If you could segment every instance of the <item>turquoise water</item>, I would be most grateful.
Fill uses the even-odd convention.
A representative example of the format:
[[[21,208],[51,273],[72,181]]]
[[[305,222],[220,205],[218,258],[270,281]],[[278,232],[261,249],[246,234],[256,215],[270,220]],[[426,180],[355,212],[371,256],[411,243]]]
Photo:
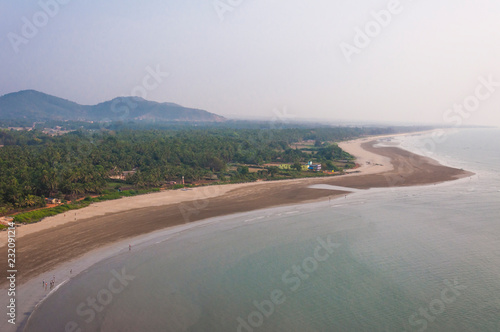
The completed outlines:
[[[160,237],[141,247],[101,262],[69,281],[37,308],[26,327],[26,331],[70,331],[77,326],[86,331],[500,331],[500,129],[471,129],[449,134],[438,143],[430,135],[397,139],[404,148],[429,155],[447,164],[477,172],[475,176],[450,183],[420,187],[370,190],[327,202],[264,210],[222,218],[164,238]]]

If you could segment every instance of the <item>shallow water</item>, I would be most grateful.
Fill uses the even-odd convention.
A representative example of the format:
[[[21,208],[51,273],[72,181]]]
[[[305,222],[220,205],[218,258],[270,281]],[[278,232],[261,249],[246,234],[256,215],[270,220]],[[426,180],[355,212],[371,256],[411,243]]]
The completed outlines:
[[[222,218],[164,238],[156,238],[148,245],[101,262],[71,280],[41,304],[32,316],[27,326],[26,331],[71,331],[76,325],[84,331],[449,331],[500,331],[500,129],[473,129],[450,133],[439,141],[428,136],[415,136],[396,140],[408,150],[427,154],[449,165],[477,172],[475,176],[450,183],[420,187],[367,190],[327,202],[264,210]]]

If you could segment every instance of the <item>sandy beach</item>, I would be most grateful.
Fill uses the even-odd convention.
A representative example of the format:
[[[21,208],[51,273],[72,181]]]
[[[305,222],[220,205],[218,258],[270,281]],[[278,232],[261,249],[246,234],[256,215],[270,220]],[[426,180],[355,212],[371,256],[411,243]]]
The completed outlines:
[[[41,221],[33,224],[18,227],[16,237],[20,238],[24,236],[60,226],[69,223],[83,223],[91,218],[136,209],[184,203],[211,198],[223,195],[233,190],[247,187],[251,188],[260,185],[273,183],[273,181],[262,182],[220,185],[205,187],[191,188],[188,190],[169,190],[156,193],[148,194],[132,197],[126,197],[116,200],[94,203],[89,207],[45,218]],[[345,176],[350,176],[364,174],[372,174],[390,171],[393,167],[389,158],[366,150],[361,147],[361,144],[376,139],[388,136],[376,136],[378,137],[364,138],[339,143],[340,147],[355,156],[357,162],[362,166],[355,170],[360,172]],[[4,247],[7,243],[7,232],[0,232],[0,248]],[[298,182],[306,180],[307,179],[294,179],[285,181]],[[282,184],[284,181],[275,181],[274,183]],[[367,160],[370,164],[366,164]]]
[[[202,187],[188,190],[175,190],[97,203],[83,209],[47,218],[36,224],[18,227],[16,234],[16,248],[18,275],[18,285],[44,272],[50,271],[60,264],[76,258],[86,253],[114,242],[173,226],[213,217],[277,206],[326,199],[349,193],[349,188],[362,189],[381,187],[422,185],[452,180],[471,175],[469,172],[440,165],[432,160],[395,147],[373,147],[376,138],[366,138],[339,144],[342,148],[356,156],[361,166],[356,174],[323,178],[300,179]],[[313,189],[308,187],[315,184],[326,184],[347,188],[344,190]],[[6,254],[6,231],[0,235],[1,251]],[[2,261],[1,285],[5,285],[6,261]]]
[[[392,164],[390,158],[367,150],[361,147],[362,144],[370,141],[373,139],[363,138],[355,140],[343,142],[338,144],[341,149],[348,152],[356,158],[356,163],[361,166],[355,170],[358,172],[349,174],[346,176],[350,176],[362,174],[373,174],[392,171],[394,169]]]

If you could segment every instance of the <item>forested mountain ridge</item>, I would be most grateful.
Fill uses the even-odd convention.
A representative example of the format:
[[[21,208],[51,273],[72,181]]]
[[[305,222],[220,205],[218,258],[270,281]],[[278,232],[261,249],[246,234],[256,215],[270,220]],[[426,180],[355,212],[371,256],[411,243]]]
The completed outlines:
[[[220,122],[225,121],[224,117],[203,110],[185,107],[172,103],[160,103],[146,100],[139,97],[120,97],[95,105],[83,105],[34,90],[24,90],[18,92],[7,94],[0,97],[0,120],[24,119],[32,121],[52,121],[56,120],[87,121],[136,121],[140,120],[166,122],[178,121],[191,122]]]

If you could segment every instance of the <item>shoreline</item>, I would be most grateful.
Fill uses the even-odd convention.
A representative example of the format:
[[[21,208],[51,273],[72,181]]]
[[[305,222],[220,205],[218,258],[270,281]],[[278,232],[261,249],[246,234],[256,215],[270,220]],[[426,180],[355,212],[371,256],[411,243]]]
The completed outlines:
[[[95,203],[85,208],[46,218],[38,223],[16,227],[16,242],[23,244],[25,238],[31,240],[37,239],[37,248],[47,241],[40,240],[45,234],[60,244],[69,245],[68,241],[56,240],[53,235],[68,230],[82,232],[88,235],[89,231],[102,232],[112,233],[111,225],[103,227],[101,223],[132,224],[135,216],[138,220],[155,213],[166,216],[177,217],[177,220],[169,220],[158,226],[158,217],[155,227],[132,234],[117,234],[115,241],[151,232],[164,228],[188,223],[214,217],[272,207],[311,202],[324,198],[348,194],[356,189],[362,189],[421,185],[439,183],[470,176],[471,172],[440,165],[436,160],[417,155],[397,147],[374,147],[380,135],[341,143],[347,151],[364,161],[376,160],[369,165],[362,165],[359,169],[359,173],[328,177],[294,179],[208,186],[195,188],[184,191],[178,190],[147,194],[133,197],[126,197],[116,200]],[[324,184],[344,187],[346,190],[314,189],[308,186],[316,184]],[[0,248],[6,251],[7,232],[2,232],[0,239]],[[30,260],[34,265],[43,265],[34,260],[32,254]],[[48,270],[42,266],[29,272]],[[0,280],[0,288],[5,283]],[[380,162],[385,162],[380,165],[373,165]],[[98,248],[95,243],[91,248]],[[21,248],[18,253],[25,253]],[[5,268],[0,274],[5,274]],[[383,137],[394,137],[385,135]]]
[[[233,184],[223,184],[185,189],[169,190],[130,197],[124,197],[114,200],[93,203],[87,207],[75,210],[71,210],[57,215],[46,217],[37,222],[16,227],[16,237],[20,238],[27,235],[70,223],[84,222],[87,219],[125,211],[130,211],[136,209],[169,205],[170,204],[178,204],[206,199],[223,195],[232,190],[248,186],[253,186],[265,184],[293,182],[298,182],[313,179],[311,178],[298,178],[294,179],[250,182]],[[365,150],[360,147],[362,143],[389,137],[394,137],[408,134],[396,134],[394,135],[384,135],[360,138],[348,141],[338,143],[339,147],[350,153],[362,162],[361,168],[355,169],[363,174],[373,174],[391,170],[393,169],[390,159]],[[0,232],[0,249],[7,244],[7,232]],[[379,163],[384,161],[384,167],[366,167],[365,160]],[[356,175],[361,175],[360,173],[342,175],[342,177]],[[427,132],[417,132],[411,134],[419,134]]]
[[[100,208],[86,207],[89,217],[78,222],[64,221],[49,225],[47,221],[40,230],[32,230],[20,235],[17,242],[22,263],[17,268],[24,273],[18,275],[17,287],[25,283],[36,284],[36,278],[42,274],[57,273],[59,282],[64,275],[67,280],[95,263],[95,255],[107,257],[122,252],[127,241],[139,241],[171,232],[179,232],[211,222],[216,218],[268,208],[304,203],[328,199],[348,194],[357,189],[428,185],[458,179],[472,175],[472,173],[441,165],[434,160],[394,147],[373,147],[378,137],[356,139],[358,148],[367,152],[362,156],[368,160],[372,158],[387,158],[378,160],[391,160],[390,164],[385,163],[380,166],[370,165],[360,173],[334,177],[310,178],[202,187],[180,192],[187,194],[174,201],[165,202],[162,192],[104,202],[101,205],[114,205],[115,210],[107,210],[103,215]],[[20,314],[31,312],[39,302],[50,294],[38,289],[38,295],[27,292],[27,299],[18,304],[23,310],[19,310],[19,322],[26,321]],[[132,207],[129,201],[134,200],[138,203],[149,197],[149,207]],[[309,187],[322,184],[335,186],[335,190]],[[68,271],[71,266],[75,270],[70,276]],[[1,284],[0,288],[5,290],[5,284]],[[18,230],[26,229],[30,227],[24,226]],[[35,225],[42,224],[45,220]]]
[[[185,189],[169,190],[130,197],[124,197],[114,200],[93,203],[87,207],[75,210],[70,210],[64,213],[44,218],[38,222],[16,227],[16,237],[20,238],[24,236],[71,223],[85,222],[86,219],[143,208],[163,206],[183,203],[221,196],[232,190],[245,187],[277,183],[298,182],[317,179],[318,181],[331,178],[326,176],[318,178],[301,178],[282,180],[261,181],[232,184],[223,184]],[[356,157],[356,162],[361,162],[361,167],[356,169],[357,173],[347,174],[340,176],[342,177],[381,173],[393,170],[391,159],[361,148],[362,143],[370,142],[375,140],[400,136],[417,135],[432,132],[432,130],[412,133],[364,137],[338,143],[339,147]],[[0,249],[7,245],[7,232],[0,232]],[[370,161],[372,165],[367,165],[365,161]]]

